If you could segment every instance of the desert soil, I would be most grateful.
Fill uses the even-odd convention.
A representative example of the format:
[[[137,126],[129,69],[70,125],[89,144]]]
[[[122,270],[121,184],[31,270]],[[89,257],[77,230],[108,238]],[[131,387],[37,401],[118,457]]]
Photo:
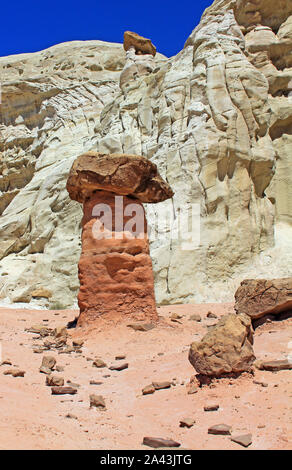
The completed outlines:
[[[85,340],[81,353],[59,354],[55,351],[49,351],[39,354],[33,352],[33,347],[43,342],[35,335],[24,330],[32,325],[41,323],[52,328],[65,325],[77,316],[77,311],[14,310],[6,308],[0,308],[0,338],[2,350],[2,361],[10,359],[12,366],[4,365],[0,366],[0,449],[150,449],[142,444],[144,435],[172,439],[180,442],[183,449],[244,449],[240,445],[230,440],[230,436],[210,435],[207,430],[210,426],[223,423],[232,426],[232,435],[252,433],[252,443],[247,450],[258,449],[292,449],[291,400],[292,392],[291,371],[268,372],[255,369],[254,376],[245,374],[236,379],[220,379],[211,385],[202,387],[195,394],[188,394],[188,384],[195,372],[188,360],[189,345],[192,341],[200,339],[217,320],[206,317],[209,310],[219,317],[233,311],[233,304],[168,305],[159,309],[160,320],[158,326],[147,332],[135,331],[127,327],[127,322],[116,326],[105,321],[94,329],[68,329],[71,337]],[[256,328],[254,349],[257,359],[284,359],[291,354],[292,323],[291,319],[268,323]],[[65,370],[57,375],[80,385],[77,395],[54,396],[46,383],[46,376],[38,371],[43,355],[52,355]],[[142,395],[142,389],[153,381],[174,381],[175,385],[150,395]],[[109,366],[127,361],[130,367],[121,371],[113,371],[106,368],[99,369],[92,366],[92,358],[101,357]],[[107,409],[103,411],[89,407],[89,394],[103,395]],[[2,373],[13,366],[26,371],[25,376],[16,378]],[[179,427],[182,418],[192,418],[196,422],[191,428]],[[204,411],[204,405],[219,404],[218,411]],[[202,322],[192,321],[188,318],[195,313],[201,314]],[[174,313],[181,315],[179,322],[172,322],[170,316]],[[119,355],[125,355],[126,359],[120,362],[114,358]],[[100,381],[101,385],[91,385],[89,380]],[[72,418],[65,417],[69,413],[76,416]],[[253,382],[263,382],[264,386]]]

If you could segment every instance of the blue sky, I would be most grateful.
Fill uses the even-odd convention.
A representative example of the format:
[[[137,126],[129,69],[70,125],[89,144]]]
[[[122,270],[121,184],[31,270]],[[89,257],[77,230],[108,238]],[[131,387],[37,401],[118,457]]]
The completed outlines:
[[[76,40],[90,40],[95,39],[112,42],[123,42],[123,32],[128,29],[151,39],[159,51],[169,57],[179,52],[182,48],[188,36],[198,23],[203,12],[212,2],[212,0],[180,0],[172,1],[110,0],[37,0],[31,1],[7,0],[1,3],[0,56],[41,50],[61,42]]]

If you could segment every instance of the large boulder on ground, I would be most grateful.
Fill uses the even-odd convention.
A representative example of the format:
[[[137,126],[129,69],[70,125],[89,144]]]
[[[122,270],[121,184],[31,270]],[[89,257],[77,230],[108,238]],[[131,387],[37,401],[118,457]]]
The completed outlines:
[[[241,314],[243,313],[251,317],[252,320],[260,318],[268,314],[278,314],[292,309],[292,277],[286,278],[270,280],[260,279],[249,279],[242,282],[235,294],[235,309],[237,313]]]
[[[211,377],[219,377],[223,375],[233,373],[237,374],[246,371],[250,371],[252,363],[255,359],[253,348],[253,330],[250,318],[243,314],[239,315],[233,314],[225,316],[203,337],[201,341],[192,343],[189,352],[189,360],[199,374]]]

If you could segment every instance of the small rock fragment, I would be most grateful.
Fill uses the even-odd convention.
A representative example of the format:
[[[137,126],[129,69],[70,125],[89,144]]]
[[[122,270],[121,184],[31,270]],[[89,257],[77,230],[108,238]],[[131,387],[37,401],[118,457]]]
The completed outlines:
[[[65,354],[69,354],[75,351],[75,348],[73,346],[67,345],[64,349],[64,350],[59,352],[59,354],[63,353]]]
[[[102,359],[98,358],[97,358],[93,361],[92,366],[95,367],[99,368],[103,368],[107,367],[107,365]]]
[[[152,384],[155,389],[156,390],[167,389],[171,387],[171,382],[167,381],[162,381],[164,382],[152,382]]]
[[[274,371],[287,370],[292,369],[292,362],[287,361],[289,360],[283,359],[285,360],[280,360],[262,361],[258,361],[255,365],[258,369],[263,370],[270,371]]]
[[[14,377],[24,377],[25,373],[25,371],[18,369],[11,369],[4,371],[3,375],[12,375]]]
[[[263,387],[268,387],[268,383],[260,381],[258,381],[254,380],[253,382],[254,384],[259,385]]]
[[[74,347],[82,347],[84,343],[84,340],[78,339],[74,339],[72,343]]]
[[[207,314],[207,318],[211,318],[214,319],[218,318],[217,315],[209,311]]]
[[[231,433],[232,427],[228,425],[224,424],[217,424],[219,425],[214,425],[209,428],[208,430],[208,434],[221,435],[230,435]]]
[[[46,338],[43,343],[45,347],[49,349],[55,346],[56,345],[56,341],[52,338],[48,337],[50,338]]]
[[[163,448],[168,447],[172,448],[173,447],[180,447],[181,444],[171,439],[167,439],[152,437],[144,437],[143,442],[143,444],[153,448]]]
[[[69,380],[67,380],[67,384],[72,387],[75,388],[79,388],[80,386],[80,384],[72,382]]]
[[[111,370],[116,371],[121,371],[128,368],[128,363],[124,363],[120,365],[116,365],[116,366],[114,365],[108,368]]]
[[[11,367],[12,363],[10,360],[5,360],[3,361],[2,361],[0,365],[2,366],[6,365],[10,365]]]
[[[122,360],[126,359],[126,355],[117,355],[115,358],[115,360]]]
[[[52,329],[47,327],[48,326],[40,325],[34,325],[29,328],[26,328],[25,331],[32,333],[38,334],[42,337],[49,336],[52,332],[53,331]]]
[[[69,413],[64,416],[69,419],[73,419],[78,420],[78,417],[76,415]]]
[[[47,375],[46,380],[46,385],[51,387],[53,386],[57,386],[62,387],[64,384],[64,379],[63,377],[59,377],[55,375]]]
[[[54,357],[50,356],[44,356],[42,359],[41,368],[48,369],[52,370],[56,364],[56,359]]]
[[[176,313],[172,313],[170,317],[171,321],[177,321],[183,318],[183,316]],[[180,321],[179,323],[181,323]]]
[[[217,404],[212,404],[204,406],[204,411],[217,411],[219,409],[219,405]]]
[[[105,409],[106,407],[105,401],[103,397],[104,396],[98,395],[93,394],[91,395],[90,396],[90,408],[94,407],[100,409]]]
[[[52,370],[46,367],[42,366],[41,366],[39,370],[40,373],[45,373],[43,374],[50,375],[52,371]]]
[[[77,393],[77,389],[72,387],[66,386],[53,386],[51,389],[52,396],[53,395],[61,395],[68,394],[73,395]]]
[[[39,347],[37,348],[33,348],[33,353],[40,354],[41,354],[46,350],[48,349],[45,347]]]
[[[241,435],[237,436],[233,436],[229,439],[232,439],[230,440],[237,443],[243,446],[243,447],[247,447],[252,444],[252,434],[248,433],[250,434]]]
[[[55,338],[67,337],[68,333],[67,332],[67,328],[63,326],[64,327],[58,327],[54,329],[53,334]]]
[[[180,420],[180,427],[185,427],[190,428],[194,425],[196,421],[192,418],[182,418],[184,419]]]
[[[142,394],[145,395],[151,394],[155,393],[155,389],[153,385],[152,384],[145,386],[142,390]]]
[[[188,389],[188,394],[194,394],[198,392],[198,388],[195,384],[191,384]]]
[[[201,316],[198,314],[194,314],[190,316],[189,319],[191,321],[201,322]]]
[[[90,385],[101,385],[104,383],[101,381],[90,380]]]

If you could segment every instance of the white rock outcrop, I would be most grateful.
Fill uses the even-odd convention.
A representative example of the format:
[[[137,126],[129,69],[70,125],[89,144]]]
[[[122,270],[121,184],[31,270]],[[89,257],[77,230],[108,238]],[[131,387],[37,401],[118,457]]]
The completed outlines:
[[[188,39],[183,50],[175,57],[167,59],[160,55],[135,55],[133,48],[124,53],[121,45],[93,41],[62,44],[38,53],[0,58],[2,85],[0,160],[0,299],[12,302],[32,302],[53,308],[68,307],[74,304],[78,288],[77,266],[80,250],[80,207],[69,199],[65,189],[66,177],[74,159],[86,150],[144,155],[157,164],[160,172],[175,192],[173,200],[148,209],[148,220],[152,230],[151,252],[155,274],[156,294],[158,303],[231,300],[241,280],[246,277],[273,278],[291,276],[292,200],[291,186],[292,114],[292,6],[290,0],[282,0],[274,13],[274,2],[265,0],[241,1],[215,0]],[[184,232],[176,239],[172,237],[180,213],[193,205],[200,210],[200,240],[198,246],[185,250]],[[155,220],[161,221],[168,210],[174,218],[157,227]]]

